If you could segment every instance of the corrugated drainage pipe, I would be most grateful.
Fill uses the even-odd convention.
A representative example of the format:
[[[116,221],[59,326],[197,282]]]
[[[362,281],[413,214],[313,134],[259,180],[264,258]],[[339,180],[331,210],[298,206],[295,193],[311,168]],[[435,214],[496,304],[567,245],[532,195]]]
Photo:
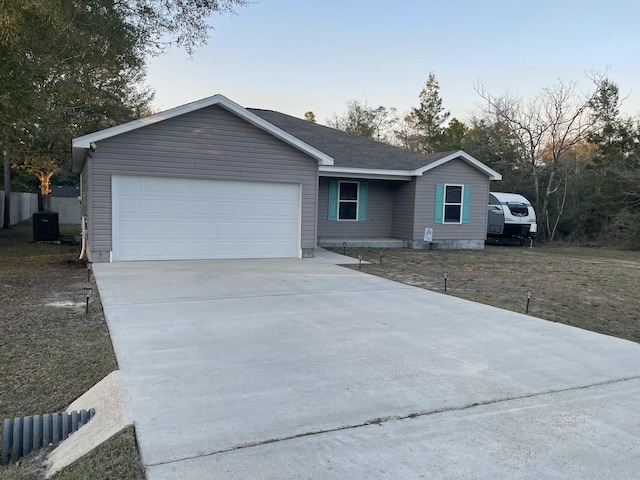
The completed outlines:
[[[49,445],[56,445],[67,438],[72,433],[88,422],[95,414],[95,409],[86,410],[39,415],[5,419],[3,424],[2,439],[1,461],[2,465],[9,464],[10,458],[14,462],[27,455]]]

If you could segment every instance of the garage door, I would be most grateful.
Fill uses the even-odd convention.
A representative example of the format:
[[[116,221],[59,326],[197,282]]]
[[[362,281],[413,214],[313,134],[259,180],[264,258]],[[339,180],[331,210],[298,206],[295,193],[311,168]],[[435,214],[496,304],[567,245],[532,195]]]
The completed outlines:
[[[112,218],[113,260],[211,259],[246,258],[295,257],[299,255],[300,187],[294,184],[220,181],[132,176],[112,176]]]

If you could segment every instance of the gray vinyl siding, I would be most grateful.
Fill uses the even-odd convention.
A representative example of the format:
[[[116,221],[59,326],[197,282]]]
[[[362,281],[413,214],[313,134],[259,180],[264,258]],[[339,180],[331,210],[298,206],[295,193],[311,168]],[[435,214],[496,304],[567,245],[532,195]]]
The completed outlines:
[[[424,229],[428,227],[433,228],[433,241],[448,240],[484,240],[486,236],[487,208],[490,183],[486,174],[473,167],[462,160],[456,159],[427,172],[422,177],[417,177],[416,190],[416,210],[413,239],[422,239],[424,235]],[[458,184],[471,185],[470,224],[434,224],[436,184]]]
[[[393,196],[393,219],[391,237],[409,240],[414,239],[413,234],[415,211],[415,199],[416,181],[414,177],[410,182],[404,182],[400,184],[394,189]]]
[[[90,234],[92,251],[105,253],[112,250],[111,175],[135,175],[241,181],[256,181],[301,184],[301,248],[314,248],[316,243],[317,161],[269,134],[217,106],[212,106],[131,131],[99,142],[97,150],[89,160],[89,173],[92,187],[89,203],[91,222]]]
[[[368,185],[367,218],[363,221],[328,221],[328,204],[329,178],[321,177],[319,181],[318,204],[318,237],[390,237],[392,229],[393,201],[393,189],[391,182],[378,180],[338,179],[334,180],[366,181]]]

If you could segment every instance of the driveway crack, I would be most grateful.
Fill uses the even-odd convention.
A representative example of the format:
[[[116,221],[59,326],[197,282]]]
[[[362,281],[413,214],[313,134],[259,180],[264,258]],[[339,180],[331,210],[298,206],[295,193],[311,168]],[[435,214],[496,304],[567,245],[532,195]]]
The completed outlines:
[[[476,402],[461,406],[440,408],[427,411],[400,415],[392,415],[374,418],[361,423],[316,430],[297,434],[241,444],[227,448],[168,461],[149,464],[146,466],[151,467],[175,463],[186,460],[217,455],[250,448],[312,436],[360,428],[375,425],[379,425],[390,422],[429,416],[450,412],[465,411],[479,407],[556,394],[566,392],[583,390],[635,380],[640,380],[640,375],[638,375],[584,385],[515,396]]]

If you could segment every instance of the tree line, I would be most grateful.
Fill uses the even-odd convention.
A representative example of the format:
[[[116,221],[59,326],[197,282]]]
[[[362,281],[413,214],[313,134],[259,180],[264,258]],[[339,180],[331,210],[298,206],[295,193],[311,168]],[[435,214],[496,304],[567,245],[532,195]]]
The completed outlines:
[[[9,226],[10,190],[50,192],[50,184],[77,184],[77,176],[71,174],[69,139],[151,114],[152,91],[145,85],[146,60],[176,45],[190,53],[205,42],[211,27],[207,20],[215,12],[227,12],[249,3],[245,0],[208,0],[169,2],[162,0],[0,0],[0,142],[4,158],[5,228]],[[345,114],[328,119],[328,126],[421,152],[464,150],[504,175],[494,189],[521,193],[533,201],[539,220],[541,234],[548,240],[564,240],[640,248],[640,133],[637,119],[621,115],[619,87],[604,75],[592,74],[593,85],[588,93],[577,93],[575,83],[559,83],[530,98],[490,94],[481,85],[476,88],[485,106],[468,121],[453,118],[443,105],[436,76],[431,72],[418,98],[418,105],[402,116],[394,108],[368,106],[366,102],[350,101]],[[314,114],[308,111],[304,118],[315,122]]]
[[[9,228],[10,190],[30,191],[38,187],[41,194],[48,195],[53,177],[58,184],[77,184],[77,176],[71,174],[71,138],[129,121],[150,113],[153,93],[145,84],[146,61],[149,57],[161,54],[174,46],[184,48],[189,55],[206,41],[210,27],[207,19],[215,12],[231,12],[235,7],[245,5],[247,0],[193,0],[176,1],[154,0],[0,0],[0,139],[4,160],[5,215],[3,228]]]
[[[636,118],[622,115],[619,87],[604,74],[589,74],[592,87],[588,92],[578,92],[576,82],[560,82],[544,89],[532,98],[491,94],[481,84],[475,88],[484,104],[466,123],[454,117],[444,108],[436,76],[431,72],[418,98],[419,104],[404,115],[398,115],[396,108],[371,107],[365,102],[354,100],[347,103],[346,113],[329,118],[326,125],[354,134],[424,153],[463,150],[502,174],[503,180],[492,185],[492,190],[524,194],[533,203],[538,219],[540,236],[547,241],[566,241],[592,245],[605,245],[640,250],[640,127]],[[309,111],[305,116],[309,121],[314,115]]]

